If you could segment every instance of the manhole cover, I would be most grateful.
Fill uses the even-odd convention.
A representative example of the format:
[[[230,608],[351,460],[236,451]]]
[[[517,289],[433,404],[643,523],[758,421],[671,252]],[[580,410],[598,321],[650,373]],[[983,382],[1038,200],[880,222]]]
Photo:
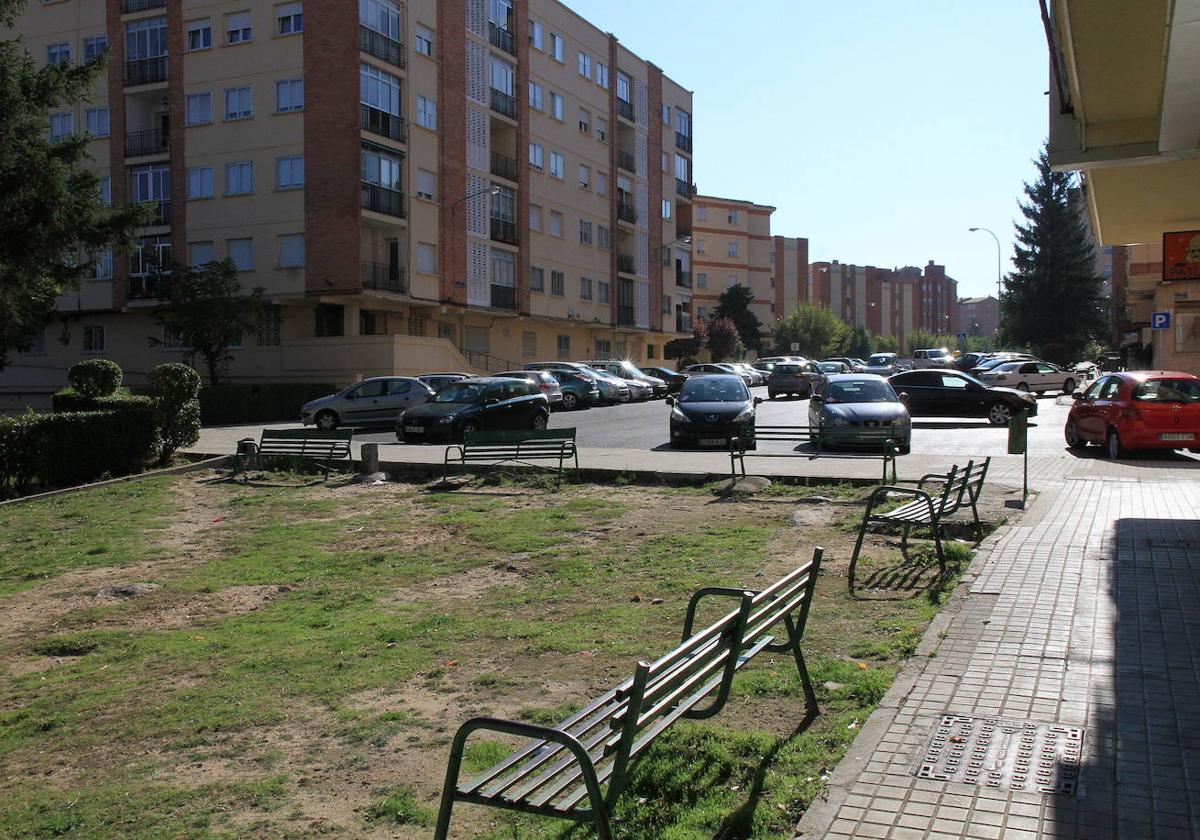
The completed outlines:
[[[983,717],[944,715],[936,728],[916,773],[917,777],[945,781],[950,781],[1023,791],[1035,791],[1073,795],[1076,790],[1083,743],[1084,730],[1080,727]]]

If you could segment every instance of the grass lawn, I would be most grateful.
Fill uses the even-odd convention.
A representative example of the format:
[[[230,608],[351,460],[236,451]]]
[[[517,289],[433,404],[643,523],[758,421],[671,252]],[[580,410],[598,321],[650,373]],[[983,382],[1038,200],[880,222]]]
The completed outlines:
[[[919,640],[942,595],[852,601],[845,593],[845,570],[862,495],[842,488],[774,488],[761,499],[719,502],[703,489],[569,484],[555,492],[535,482],[475,485],[456,492],[428,492],[418,485],[245,486],[191,473],[0,509],[0,836],[116,838],[207,837],[429,837],[451,736],[460,722],[476,713],[553,723],[630,674],[637,658],[655,658],[677,643],[688,596],[702,585],[764,587],[822,544],[828,551],[804,643],[822,714],[802,732],[803,698],[791,659],[764,653],[739,674],[726,711],[707,722],[678,724],[639,762],[617,812],[619,835],[628,838],[769,838],[787,836]],[[559,822],[457,805],[454,836],[492,839],[586,837],[590,832]],[[890,539],[869,540],[859,579],[900,559]],[[479,739],[468,748],[467,770],[482,769],[506,753],[500,741]],[[111,593],[108,587],[134,582],[156,586],[134,598]],[[951,543],[959,560],[970,556],[964,545]]]

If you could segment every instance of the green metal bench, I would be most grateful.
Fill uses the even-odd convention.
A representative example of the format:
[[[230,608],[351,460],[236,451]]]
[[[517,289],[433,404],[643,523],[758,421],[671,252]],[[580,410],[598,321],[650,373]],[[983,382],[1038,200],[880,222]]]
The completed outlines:
[[[350,463],[353,430],[321,430],[313,428],[295,429],[263,429],[256,454],[259,458],[286,457],[312,461],[324,467],[326,481],[333,463],[340,462]],[[242,460],[239,456],[239,468]]]
[[[465,467],[468,462],[485,462],[495,465],[508,462],[532,465],[534,461],[558,461],[557,472],[560,481],[566,463],[573,459],[575,468],[579,469],[575,427],[561,429],[490,431],[475,431],[466,433],[463,443],[450,445],[445,449],[443,482],[448,480],[450,464],[458,464]]]
[[[892,429],[885,427],[863,427],[854,429],[852,440],[849,432],[840,435],[822,427],[777,425],[759,426],[752,430],[747,429],[728,439],[732,482],[737,480],[739,465],[742,478],[746,476],[745,457],[802,457],[811,460],[824,457],[838,457],[861,458],[865,455],[841,452],[831,453],[826,448],[832,446],[857,446],[869,450],[869,455],[882,458],[882,481],[887,482],[890,465],[891,481],[896,482],[896,457],[901,454]],[[761,440],[788,442],[798,444],[810,444],[816,451],[804,452],[794,450],[785,453],[748,451],[750,444]]]
[[[852,592],[854,586],[856,565],[867,529],[873,524],[901,525],[903,529],[901,551],[907,553],[909,531],[915,527],[928,527],[934,540],[941,575],[946,575],[946,564],[940,535],[943,521],[965,507],[970,507],[977,539],[982,539],[983,532],[977,509],[990,463],[990,456],[978,466],[972,459],[962,470],[955,464],[947,474],[934,473],[923,476],[917,483],[917,489],[895,486],[881,486],[875,489],[869,497],[850,562],[848,580]],[[890,496],[909,496],[911,500],[894,509],[876,513],[876,507],[888,500]],[[943,489],[936,496],[923,490],[927,483],[940,483]]]
[[[633,675],[554,727],[480,716],[464,722],[453,739],[435,835],[436,840],[446,839],[454,803],[466,802],[593,824],[600,840],[611,840],[610,814],[627,784],[629,764],[646,750],[658,736],[680,718],[703,719],[719,714],[728,699],[734,673],[761,651],[793,655],[802,683],[808,716],[817,714],[816,698],[800,647],[823,553],[818,547],[809,560],[762,592],[717,587],[698,590],[689,601],[680,645],[655,661],[639,661]],[[470,782],[459,785],[460,766],[468,738],[478,730],[525,736],[530,740]],[[737,607],[709,626],[693,634],[697,606],[711,595],[735,599]]]

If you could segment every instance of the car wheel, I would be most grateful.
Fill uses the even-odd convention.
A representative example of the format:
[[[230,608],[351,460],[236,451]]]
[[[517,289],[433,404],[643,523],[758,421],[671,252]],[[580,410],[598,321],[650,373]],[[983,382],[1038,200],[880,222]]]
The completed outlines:
[[[1001,426],[1007,426],[1013,414],[1012,409],[1006,404],[1002,402],[995,402],[988,407],[987,412],[987,418],[992,425]]]
[[[1068,447],[1073,450],[1081,450],[1087,447],[1087,441],[1079,437],[1077,425],[1074,421],[1068,421],[1065,427],[1064,432],[1065,439]]]
[[[467,434],[479,431],[480,427],[478,422],[473,420],[463,422],[460,428],[460,438],[462,442],[465,442],[465,438]]]
[[[1063,389],[1063,393],[1066,395],[1070,395],[1074,392],[1075,388],[1075,381],[1069,378],[1064,382]]]
[[[773,392],[768,391],[768,399],[771,400],[775,400],[777,395]]]
[[[1128,456],[1129,452],[1122,443],[1116,430],[1110,427],[1107,437],[1107,453],[1109,458],[1115,460],[1121,459]]]
[[[548,423],[548,416],[540,412],[533,417],[531,428],[534,430],[546,430]]]
[[[1027,383],[1022,382],[1016,386],[1017,390],[1028,393],[1030,389]]]
[[[619,393],[618,398],[619,402],[623,403],[627,403],[631,401],[632,396],[629,392]]]
[[[563,410],[575,410],[578,406],[578,397],[573,393],[564,391],[562,403]]]
[[[315,424],[317,428],[323,431],[331,431],[337,428],[339,421],[337,414],[329,410],[323,410],[318,413],[315,418]]]

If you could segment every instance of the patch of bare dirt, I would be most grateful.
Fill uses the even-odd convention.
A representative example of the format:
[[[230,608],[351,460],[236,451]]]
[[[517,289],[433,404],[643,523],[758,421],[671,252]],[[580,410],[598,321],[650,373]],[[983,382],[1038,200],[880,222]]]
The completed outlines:
[[[402,588],[380,599],[381,604],[398,604],[423,603],[433,600],[462,601],[478,601],[490,591],[498,587],[521,584],[527,576],[517,564],[511,562],[470,569]]]

